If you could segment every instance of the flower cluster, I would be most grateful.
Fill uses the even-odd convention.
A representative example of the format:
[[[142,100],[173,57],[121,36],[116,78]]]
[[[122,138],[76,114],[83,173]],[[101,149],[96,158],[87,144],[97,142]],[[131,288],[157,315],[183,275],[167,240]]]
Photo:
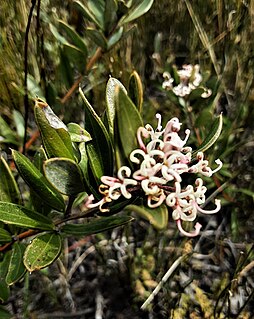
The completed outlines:
[[[183,65],[181,70],[178,70],[177,73],[178,74],[180,83],[178,85],[174,85],[174,80],[171,76],[169,72],[165,72],[164,71],[163,76],[165,80],[162,85],[163,89],[168,90],[172,90],[175,95],[180,97],[184,97],[189,95],[192,91],[198,88],[202,88],[203,89],[203,93],[201,95],[202,98],[207,98],[212,94],[211,90],[205,87],[201,86],[202,78],[202,76],[199,71],[200,69],[199,65],[194,65],[188,64],[190,65]]]
[[[215,161],[218,166],[215,170],[211,169],[207,160],[205,160],[203,152],[198,152],[196,158],[192,159],[192,148],[185,146],[190,134],[190,130],[185,130],[185,138],[182,140],[178,133],[180,129],[181,124],[177,118],[172,118],[163,129],[161,125],[161,116],[157,113],[158,125],[155,131],[149,124],[144,127],[140,127],[137,132],[137,137],[139,148],[134,150],[130,155],[130,161],[134,163],[138,168],[133,173],[129,167],[123,166],[118,170],[117,177],[104,176],[101,178],[102,184],[99,191],[105,196],[98,203],[92,203],[93,197],[90,197],[86,205],[89,209],[98,206],[101,211],[108,211],[107,203],[116,200],[121,196],[130,199],[133,191],[140,190],[147,199],[147,205],[151,208],[159,207],[163,203],[172,209],[172,216],[181,232],[187,236],[193,236],[198,235],[201,225],[197,223],[194,232],[188,233],[182,229],[181,221],[195,221],[198,212],[206,214],[212,214],[220,211],[220,200],[215,200],[216,209],[209,211],[205,210],[201,207],[205,202],[205,195],[207,188],[203,185],[203,181],[200,177],[195,180],[194,185],[183,186],[182,174],[186,173],[203,175],[209,177],[223,166],[219,158]]]

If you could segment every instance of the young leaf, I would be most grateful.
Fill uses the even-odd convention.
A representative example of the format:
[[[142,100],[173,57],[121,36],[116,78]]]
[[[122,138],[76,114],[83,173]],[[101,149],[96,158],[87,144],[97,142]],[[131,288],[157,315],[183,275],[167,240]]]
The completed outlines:
[[[70,42],[76,46],[76,47],[82,51],[85,57],[87,57],[87,48],[85,43],[83,40],[73,28],[68,25],[68,24],[61,20],[59,20],[59,27],[63,30],[64,30],[67,35],[70,39]],[[85,60],[84,63],[85,65]]]
[[[70,135],[72,142],[78,142],[78,143],[82,142],[86,142],[92,140],[91,135],[83,128],[79,125],[75,123],[70,123],[66,126],[68,127],[68,131]]]
[[[112,77],[110,77],[107,83],[106,90],[106,111],[108,122],[110,135],[113,141],[114,133],[114,128],[115,112],[116,104],[115,106],[116,100],[116,87],[118,86],[122,89],[125,94],[127,94],[127,91],[123,85],[120,81]]]
[[[72,143],[67,128],[63,122],[56,116],[48,105],[48,104],[40,100],[37,100],[34,109],[35,119],[41,134],[42,140],[48,157],[62,157],[69,158],[74,160],[74,156],[73,152]]]
[[[212,125],[211,129],[208,135],[202,143],[198,148],[199,149],[195,150],[192,154],[192,157],[195,158],[198,152],[203,152],[210,148],[216,141],[219,137],[222,129],[223,121],[222,112],[215,120]]]
[[[51,233],[37,235],[27,247],[24,254],[24,264],[27,270],[30,272],[44,268],[51,264],[57,259],[61,252],[62,246],[62,239],[59,234]]]
[[[119,28],[114,31],[114,32],[109,38],[107,42],[107,50],[111,49],[122,37],[123,36],[123,32],[124,28],[122,27]]]
[[[150,208],[142,205],[136,206],[138,205],[128,205],[125,209],[129,211],[133,211],[150,222],[157,230],[161,230],[166,228],[167,227],[168,219],[168,210],[167,206],[163,204],[163,205],[160,206],[156,208]]]
[[[62,227],[61,230],[63,233],[72,235],[77,236],[85,236],[105,231],[125,224],[130,222],[134,219],[133,218],[128,216],[113,216],[109,217],[105,217],[94,220],[91,221],[86,224],[67,224]]]
[[[36,191],[43,201],[45,201],[48,205],[57,210],[63,211],[65,207],[64,199],[59,193],[49,182],[37,168],[31,163],[29,159],[22,154],[17,151],[12,150],[13,158],[16,166],[21,176],[27,184],[32,190]]]
[[[0,228],[0,243],[4,243],[12,241],[12,237],[10,233],[6,230],[2,228]]]
[[[155,0],[145,0],[141,1],[140,3],[140,1],[133,5],[124,16],[120,19],[119,24],[120,25],[122,25],[130,22],[138,18],[143,15],[150,10],[151,7],[154,1]]]
[[[51,230],[55,228],[55,227],[51,220],[45,216],[42,215],[37,212],[28,209],[22,206],[18,205],[12,203],[0,202],[0,221],[1,221],[7,224],[13,224],[21,227],[28,228],[34,228],[44,230]]]
[[[129,79],[129,95],[131,99],[138,109],[141,114],[142,109],[143,99],[143,91],[141,79],[136,71],[134,71],[131,75]]]
[[[110,141],[109,135],[103,123],[90,104],[87,100],[81,89],[80,88],[80,93],[82,98],[85,103],[85,112],[86,116],[85,121],[85,128],[88,130],[92,137],[92,141],[87,142],[86,145],[87,153],[89,161],[89,164],[92,170],[94,176],[99,184],[101,176],[106,175],[111,176],[113,172],[113,150],[112,145]]]
[[[56,189],[63,194],[70,195],[76,195],[79,193],[84,191],[85,189],[83,182],[82,173],[78,165],[73,161],[68,159],[60,158],[48,159],[44,164],[44,168],[45,176]]]
[[[0,174],[1,178],[0,189],[0,201],[3,201],[15,203],[20,203],[21,201],[19,190],[17,184],[9,167],[4,158],[1,155],[0,160]]]
[[[143,126],[142,120],[140,114],[135,106],[130,99],[124,92],[120,87],[116,87],[116,102],[117,126],[124,154],[126,158],[129,158],[130,153],[137,148],[137,140],[136,136],[137,130],[140,126]]]
[[[20,280],[24,275],[26,271],[26,269],[23,263],[23,257],[26,246],[20,243],[16,242],[12,245],[12,247],[11,256],[7,274],[6,277],[6,282],[9,286]]]

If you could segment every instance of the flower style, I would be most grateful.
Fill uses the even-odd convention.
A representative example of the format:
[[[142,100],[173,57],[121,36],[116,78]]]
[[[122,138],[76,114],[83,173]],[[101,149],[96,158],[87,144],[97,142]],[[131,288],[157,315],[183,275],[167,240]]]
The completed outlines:
[[[194,89],[201,88],[203,89],[203,93],[201,95],[202,98],[207,98],[211,95],[212,91],[209,89],[205,87],[201,86],[202,78],[202,76],[199,71],[200,71],[200,66],[198,65],[193,65],[189,64],[187,65],[183,65],[181,70],[178,70],[177,73],[178,74],[180,83],[176,85],[173,84],[174,80],[171,76],[169,72],[165,71],[163,74],[163,76],[165,80],[162,85],[162,88],[166,90],[171,90],[176,96],[181,97],[185,97],[189,95]]]
[[[208,211],[202,208],[206,199],[205,195],[207,188],[203,185],[203,181],[201,177],[196,178],[194,185],[182,186],[182,174],[186,173],[203,175],[210,177],[222,167],[222,163],[218,158],[215,162],[219,166],[213,170],[209,167],[208,161],[204,159],[204,153],[198,152],[196,158],[192,158],[192,147],[185,147],[190,134],[189,130],[185,130],[185,138],[182,140],[178,133],[182,125],[177,118],[172,118],[163,129],[161,123],[161,116],[157,113],[158,125],[155,131],[150,124],[137,130],[137,137],[139,148],[132,151],[130,155],[130,161],[136,165],[137,169],[133,172],[125,165],[118,170],[117,177],[103,176],[101,179],[102,183],[100,187],[100,191],[104,196],[98,203],[92,203],[94,197],[89,197],[85,207],[89,208],[98,207],[102,211],[108,211],[107,204],[118,199],[122,196],[129,200],[132,196],[132,190],[139,190],[147,199],[147,203],[148,207],[153,208],[159,207],[163,203],[172,209],[172,216],[176,223],[180,232],[185,235],[191,237],[198,235],[200,231],[201,225],[197,223],[193,232],[187,232],[182,228],[181,221],[194,221],[198,213],[211,214],[217,213],[221,209],[220,200],[215,200],[215,209]],[[196,81],[200,81],[197,77]]]

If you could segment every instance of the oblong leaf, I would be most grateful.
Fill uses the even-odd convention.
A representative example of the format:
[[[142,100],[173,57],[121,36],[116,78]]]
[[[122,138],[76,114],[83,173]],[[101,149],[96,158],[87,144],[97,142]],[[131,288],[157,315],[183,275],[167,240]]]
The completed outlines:
[[[34,228],[44,230],[51,230],[55,228],[54,224],[52,223],[51,219],[48,218],[39,213],[28,209],[22,206],[16,204],[4,202],[0,202],[0,221],[1,221],[7,224],[13,224],[21,227],[30,228]]]
[[[41,100],[36,100],[34,111],[35,119],[41,134],[42,141],[48,157],[62,157],[69,158],[74,160],[74,156],[73,151],[72,144],[67,128],[63,122],[55,115],[51,109],[48,104]]]
[[[9,251],[5,253],[3,259],[0,263],[0,301],[4,302],[8,300],[10,294],[10,290],[5,280],[9,265],[11,254],[11,252]]]
[[[138,109],[141,114],[142,109],[143,99],[143,91],[141,79],[136,71],[135,71],[130,75],[129,82],[129,95],[131,99]]]
[[[149,221],[157,230],[161,230],[166,228],[167,227],[168,219],[168,209],[166,205],[162,204],[162,205],[156,208],[150,208],[142,205],[136,206],[138,205],[128,205],[125,209],[129,211],[132,211],[138,214],[142,217]]]
[[[41,198],[44,201],[50,206],[55,209],[60,211],[64,211],[65,205],[64,200],[62,196],[49,182],[37,168],[31,163],[29,159],[19,152],[12,149],[13,158],[16,166],[21,176],[30,188],[38,194]]]
[[[0,279],[0,301],[2,302],[6,302],[8,299],[10,295],[10,289],[6,282],[5,281],[1,281]]]
[[[24,275],[26,271],[26,269],[23,262],[23,257],[26,246],[23,244],[16,242],[12,245],[12,247],[11,256],[7,274],[6,277],[6,282],[9,286],[20,280]]]
[[[108,51],[110,49],[122,38],[124,29],[125,28],[121,27],[114,31],[114,32],[109,38],[107,42],[107,47]]]
[[[42,234],[35,237],[32,241],[27,247],[24,254],[24,264],[27,270],[30,272],[44,268],[48,266],[54,262],[58,257],[61,252],[62,246],[62,240],[60,234],[50,233]]]
[[[103,49],[106,50],[108,46],[107,44],[107,40],[102,32],[98,30],[91,28],[87,28],[85,32],[86,35],[96,44]]]
[[[17,184],[11,171],[8,165],[3,157],[1,155],[0,160],[0,175],[1,179],[0,186],[0,201],[3,201],[15,203],[20,203],[21,201],[19,190]]]
[[[72,41],[69,41],[82,51],[85,56],[87,57],[87,48],[85,43],[81,37],[80,37],[76,31],[65,22],[61,20],[58,20],[59,26],[62,30],[64,30],[67,35],[70,39]],[[84,64],[86,63],[85,61]]]
[[[94,220],[91,221],[86,224],[67,224],[62,227],[61,230],[63,233],[76,236],[85,236],[105,231],[125,224],[130,222],[134,219],[133,218],[129,216],[112,216],[108,217],[105,217]]]
[[[108,81],[107,83],[106,90],[106,111],[109,129],[110,134],[113,141],[114,133],[114,126],[116,103],[116,87],[118,86],[122,89],[125,94],[127,94],[127,90],[126,89],[120,81],[115,78],[111,77]]]
[[[137,129],[141,126],[143,126],[142,120],[140,114],[135,106],[129,97],[125,94],[123,90],[116,86],[116,101],[117,127],[125,157],[128,158],[130,154],[133,150],[137,148],[137,137],[136,139]]]
[[[87,142],[86,145],[87,153],[89,161],[89,164],[93,172],[94,176],[99,184],[101,176],[106,175],[111,176],[113,173],[113,150],[109,135],[103,123],[90,104],[87,100],[81,89],[80,88],[80,93],[82,98],[85,103],[85,113],[86,117],[85,120],[85,127],[92,137],[92,141]]]
[[[85,186],[84,188],[82,173],[78,165],[73,161],[68,159],[62,158],[56,158],[54,159],[50,159],[44,162],[44,168],[45,176],[56,189],[63,194],[70,195],[75,195],[85,190]]]
[[[195,158],[198,152],[203,152],[210,148],[216,141],[219,137],[222,130],[223,122],[222,112],[215,120],[212,125],[211,129],[208,135],[199,147],[192,153],[192,157]]]
[[[79,11],[89,20],[94,23],[101,29],[103,29],[103,25],[91,11],[84,5],[79,1],[74,1],[74,4]]]
[[[134,5],[128,10],[127,14],[122,17],[119,22],[119,25],[122,25],[132,21],[138,18],[144,14],[149,11],[154,1],[155,0],[144,0],[135,5]]]

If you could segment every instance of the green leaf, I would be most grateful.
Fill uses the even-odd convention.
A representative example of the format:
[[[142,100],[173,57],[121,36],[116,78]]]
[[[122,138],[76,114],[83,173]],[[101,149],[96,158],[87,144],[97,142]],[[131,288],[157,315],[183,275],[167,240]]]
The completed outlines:
[[[13,224],[21,227],[30,228],[34,228],[44,230],[51,230],[55,227],[51,220],[45,216],[42,215],[37,212],[28,209],[22,206],[18,205],[12,203],[0,202],[0,221],[1,221],[7,224]]]
[[[12,241],[12,237],[10,233],[6,230],[2,228],[0,228],[0,243],[5,243],[10,242]]]
[[[138,147],[137,142],[136,134],[139,127],[143,125],[141,117],[136,107],[130,99],[120,87],[116,87],[116,101],[117,123],[118,132],[120,139],[125,157],[128,158],[131,152]]]
[[[5,280],[9,265],[11,256],[11,252],[9,251],[5,253],[3,259],[0,263],[0,301],[4,302],[8,300],[10,294],[10,290]]]
[[[199,147],[192,153],[192,157],[195,158],[198,152],[204,152],[212,146],[216,141],[219,137],[222,130],[223,121],[222,112],[215,120],[212,125],[211,129],[208,135]]]
[[[86,64],[86,57],[84,53],[80,49],[73,45],[69,44],[65,44],[63,47],[63,51],[66,57],[68,58],[74,68],[75,67],[79,72],[83,72],[85,70]]]
[[[37,168],[31,163],[29,159],[22,154],[17,151],[12,150],[13,158],[16,166],[21,176],[30,188],[34,191],[36,191],[37,195],[50,206],[55,209],[60,211],[64,211],[65,207],[64,199],[59,193],[49,182]]]
[[[19,143],[18,140],[16,133],[12,130],[5,120],[0,116],[0,129],[1,143],[5,142],[3,143],[17,144]]]
[[[16,126],[18,136],[21,138],[25,137],[24,136],[25,130],[25,126],[24,119],[22,115],[19,111],[15,110],[13,110],[13,119],[15,123],[15,128]]]
[[[0,174],[1,178],[0,189],[0,201],[10,202],[15,203],[20,203],[21,201],[19,190],[17,184],[9,167],[4,158],[1,155],[0,160]]]
[[[45,176],[56,189],[60,192],[67,195],[75,195],[79,193],[84,191],[85,189],[83,182],[82,173],[78,165],[73,161],[68,159],[62,158],[57,158],[53,159],[50,159],[44,162],[44,168]]]
[[[116,30],[109,38],[107,42],[107,48],[108,50],[112,48],[122,37],[123,36],[123,32],[124,28],[122,27],[121,27],[117,29]]]
[[[111,176],[113,173],[113,150],[109,135],[103,123],[90,104],[87,100],[81,89],[80,88],[80,93],[82,98],[85,103],[85,112],[86,116],[85,127],[90,133],[92,137],[92,141],[86,142],[86,148],[90,166],[92,170],[94,176],[99,184],[101,176],[106,175]]]
[[[99,22],[103,29],[104,29],[104,18],[105,4],[105,0],[95,0],[97,1],[91,0],[87,0],[87,6],[90,12],[92,12],[96,18]]]
[[[126,95],[127,93],[127,91],[121,82],[115,78],[111,77],[108,81],[107,83],[106,90],[106,111],[108,122],[109,129],[110,135],[113,141],[114,133],[114,128],[115,112],[116,104],[115,106],[116,100],[116,87],[120,87]]]
[[[3,319],[12,319],[13,317],[13,315],[9,313],[9,311],[4,308],[4,307],[0,305],[0,318]]]
[[[23,257],[26,246],[23,244],[16,242],[12,245],[12,247],[11,256],[7,274],[6,277],[6,282],[9,286],[20,280],[24,275],[26,271],[26,269],[23,262]]]
[[[129,95],[131,99],[138,109],[138,110],[141,114],[142,110],[143,98],[143,91],[141,79],[136,71],[134,71],[131,75],[129,79]]]
[[[120,20],[118,25],[122,25],[130,22],[136,19],[145,14],[145,13],[149,11],[154,1],[155,0],[145,0],[141,1],[136,1],[136,2]]]
[[[61,229],[62,232],[69,235],[80,236],[85,236],[105,231],[125,224],[130,222],[134,219],[133,218],[128,216],[112,216],[108,217],[105,217],[94,220],[91,221],[86,224],[68,224],[64,225]]]
[[[35,108],[34,109],[35,119],[41,134],[41,137],[48,157],[62,157],[69,158],[74,160],[74,156],[73,151],[72,144],[67,128],[63,122],[56,116],[48,105],[48,104],[40,100],[36,100]]]
[[[92,140],[91,135],[83,128],[79,125],[75,123],[70,123],[66,126],[68,127],[68,131],[70,135],[72,142],[78,142],[78,143],[82,142],[86,142]]]
[[[76,7],[84,16],[86,18],[92,22],[98,27],[103,30],[103,25],[102,21],[99,21],[101,20],[97,18],[99,17],[95,15],[94,12],[89,10],[89,8],[84,5],[79,1],[74,1],[74,4]]]
[[[125,209],[128,211],[134,212],[138,214],[142,217],[149,221],[157,230],[161,230],[166,228],[168,223],[168,209],[166,205],[162,204],[162,205],[156,208],[150,208],[146,206],[140,205],[139,206],[135,205],[128,205]]]
[[[86,28],[85,34],[97,45],[103,49],[106,50],[108,45],[107,44],[107,40],[102,32],[93,28]]]
[[[71,43],[76,47],[83,52],[84,56],[87,57],[87,48],[85,43],[81,37],[80,37],[76,31],[65,22],[61,20],[58,20],[60,29],[64,30],[67,35],[69,38]],[[85,61],[84,64],[86,64]]]
[[[117,1],[115,0],[106,0],[105,3],[104,20],[105,30],[107,33],[108,35],[112,30],[112,29],[115,25],[117,17],[117,7],[118,9]]]
[[[24,258],[24,264],[28,271],[30,272],[44,268],[51,264],[57,259],[61,252],[62,246],[62,240],[60,234],[50,233],[42,234],[35,237],[32,241],[27,247],[25,251]]]

